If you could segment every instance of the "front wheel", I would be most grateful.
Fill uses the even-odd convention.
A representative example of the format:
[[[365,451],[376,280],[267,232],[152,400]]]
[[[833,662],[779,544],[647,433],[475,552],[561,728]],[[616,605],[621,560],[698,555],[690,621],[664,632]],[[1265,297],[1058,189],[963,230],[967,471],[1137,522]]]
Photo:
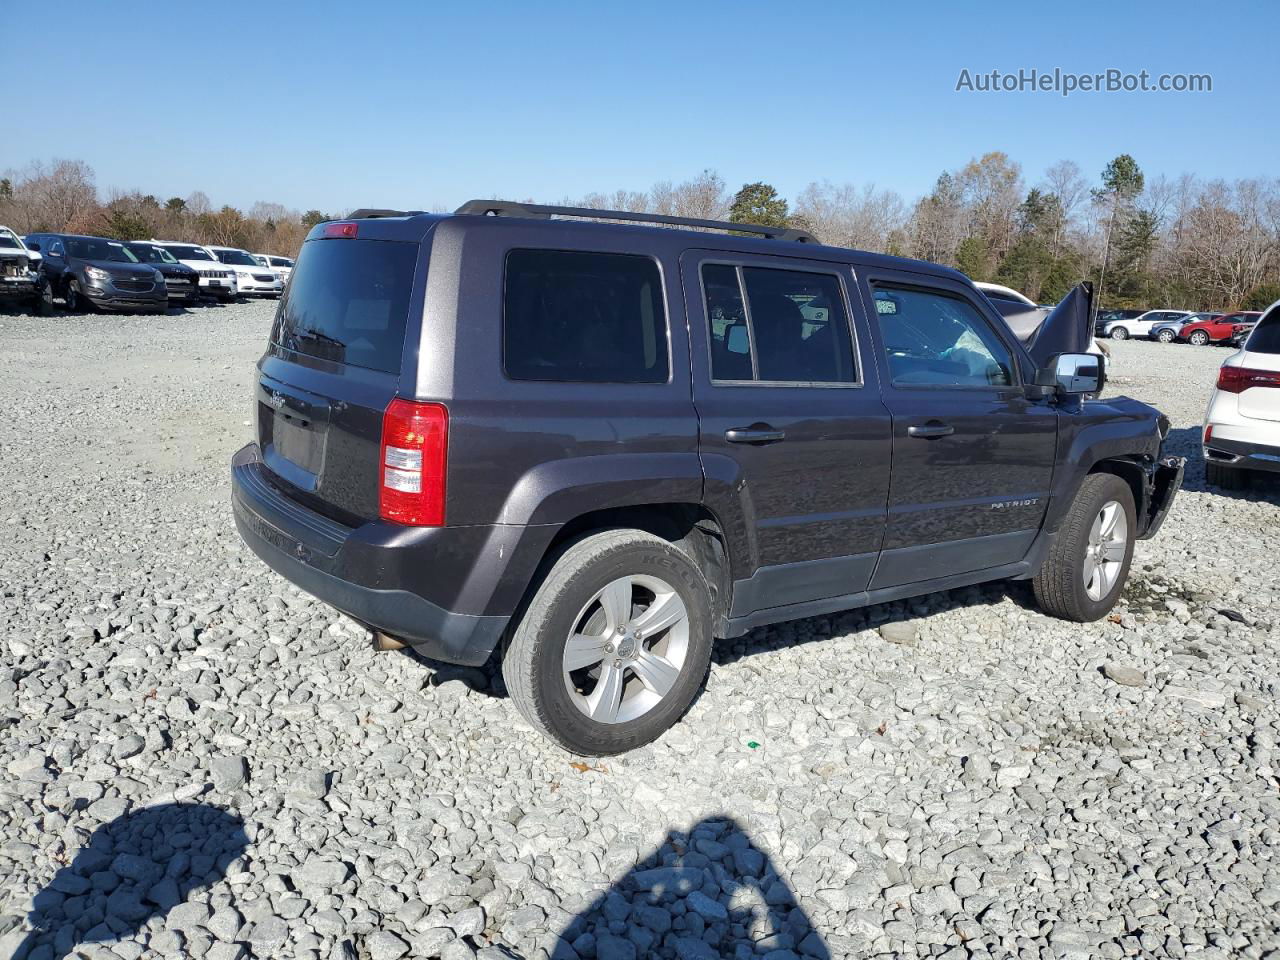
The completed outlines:
[[[1157,338],[1160,343],[1170,343],[1174,341],[1175,335],[1173,330],[1166,328],[1159,331],[1157,335]]]
[[[503,677],[513,702],[529,725],[571,752],[586,755],[611,755],[631,750],[655,740],[686,713],[708,672],[712,644],[710,591],[698,566],[678,546],[639,530],[612,530],[589,536],[569,547],[556,561],[537,590],[503,654]]]
[[[52,286],[46,282],[42,287],[39,294],[33,301],[32,305],[35,315],[41,317],[47,317],[52,315],[54,311],[54,300]]]
[[[1119,340],[1125,340],[1129,338],[1129,333],[1127,329],[1123,327],[1117,327],[1112,329],[1109,335],[1112,339]]]
[[[1034,593],[1042,609],[1050,615],[1077,622],[1091,622],[1102,618],[1113,608],[1126,582],[1137,532],[1135,507],[1132,492],[1127,483],[1113,474],[1097,473],[1085,478],[1044,562],[1033,581]]]
[[[1210,341],[1210,338],[1206,331],[1200,330],[1192,332],[1188,339],[1191,344],[1199,346],[1207,345]]]
[[[66,306],[66,310],[70,313],[75,313],[82,305],[83,298],[79,293],[75,280],[70,280],[67,284],[64,297]]]

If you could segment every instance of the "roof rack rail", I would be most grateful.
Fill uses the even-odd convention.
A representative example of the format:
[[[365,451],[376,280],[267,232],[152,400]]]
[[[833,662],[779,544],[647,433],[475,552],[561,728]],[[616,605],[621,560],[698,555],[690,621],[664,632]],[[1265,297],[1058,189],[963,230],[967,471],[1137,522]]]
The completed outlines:
[[[375,208],[362,208],[354,211],[342,218],[337,218],[343,220],[366,219],[415,216],[423,213],[425,211],[405,211]]]
[[[552,217],[564,217],[627,221],[650,224],[692,227],[755,234],[771,239],[807,243],[818,243],[817,239],[808,231],[792,228],[624,211],[522,203],[498,200],[475,199],[463,204],[454,213],[464,215],[481,215],[548,219]]]

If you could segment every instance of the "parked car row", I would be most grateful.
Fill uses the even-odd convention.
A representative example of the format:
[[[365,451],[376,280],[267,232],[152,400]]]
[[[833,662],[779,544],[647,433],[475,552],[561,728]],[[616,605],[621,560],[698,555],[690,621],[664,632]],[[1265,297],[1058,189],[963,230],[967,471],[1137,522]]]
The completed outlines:
[[[1262,315],[1258,311],[1214,312],[1158,309],[1145,311],[1133,310],[1108,310],[1098,312],[1095,328],[1096,336],[1119,340],[1140,337],[1163,343],[1186,342],[1197,346],[1238,343],[1253,327]]]
[[[22,303],[41,316],[52,311],[56,299],[61,299],[68,311],[95,309],[148,312],[167,309],[171,304],[193,305],[206,296],[226,302],[248,296],[279,298],[293,265],[289,258],[256,254],[237,248],[161,240],[121,241],[108,238],[61,233],[35,233],[22,237],[6,227],[0,227],[0,302]]]

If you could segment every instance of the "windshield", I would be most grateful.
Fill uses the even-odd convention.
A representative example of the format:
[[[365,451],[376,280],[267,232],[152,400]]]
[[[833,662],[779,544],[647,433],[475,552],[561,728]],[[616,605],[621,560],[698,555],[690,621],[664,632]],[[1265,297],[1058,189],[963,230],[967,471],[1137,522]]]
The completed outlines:
[[[143,262],[176,264],[177,260],[165,249],[148,244],[128,244],[127,249],[134,254]]]
[[[139,263],[139,259],[121,243],[97,238],[67,238],[66,245],[68,255],[78,259],[116,262]]]
[[[0,229],[0,248],[21,249],[23,245],[19,241],[16,235],[8,230]]]
[[[218,258],[222,263],[232,265],[259,266],[250,254],[243,250],[231,249],[219,249],[215,251]]]
[[[213,257],[211,256],[202,248],[190,245],[168,245],[166,248],[173,256],[180,260],[212,261]]]
[[[398,374],[419,245],[415,243],[342,239],[320,239],[306,242],[277,313],[272,339],[285,348],[317,358]]]

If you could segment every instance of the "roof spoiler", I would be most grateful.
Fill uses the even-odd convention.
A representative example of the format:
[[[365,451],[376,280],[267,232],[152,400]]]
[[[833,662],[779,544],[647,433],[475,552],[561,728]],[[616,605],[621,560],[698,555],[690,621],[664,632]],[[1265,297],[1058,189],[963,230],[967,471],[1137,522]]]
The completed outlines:
[[[553,217],[591,219],[698,228],[759,235],[769,239],[806,243],[817,243],[816,237],[806,231],[794,228],[624,211],[522,203],[508,201],[475,199],[465,203],[456,210],[454,214],[539,219],[549,219]]]
[[[420,215],[426,211],[405,211],[376,208],[360,208],[343,217],[332,219],[339,220],[374,219],[385,218],[408,217]]]

